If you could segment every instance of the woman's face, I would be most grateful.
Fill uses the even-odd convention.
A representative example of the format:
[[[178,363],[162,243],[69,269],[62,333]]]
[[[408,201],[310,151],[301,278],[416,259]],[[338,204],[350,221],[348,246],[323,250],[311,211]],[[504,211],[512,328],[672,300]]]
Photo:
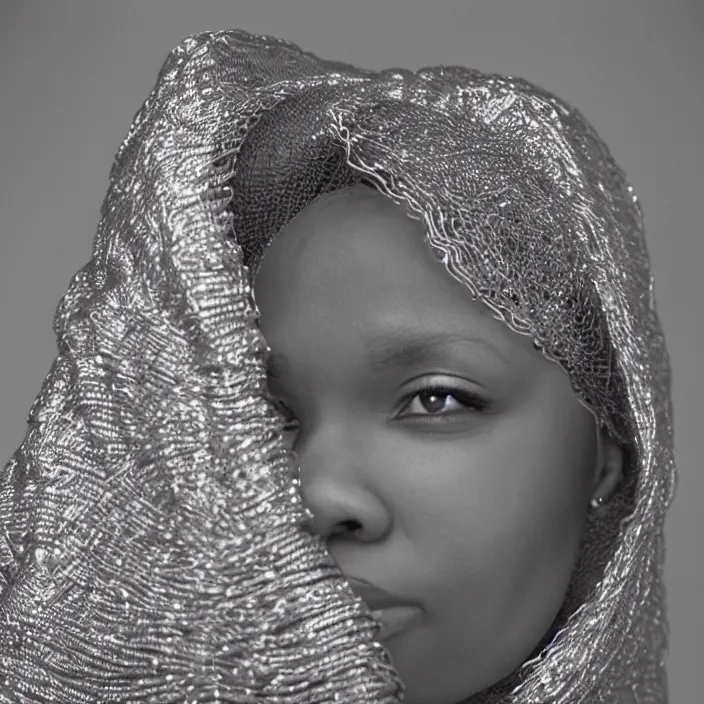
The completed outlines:
[[[408,704],[452,704],[497,682],[523,663],[548,631],[562,604],[579,549],[588,506],[600,475],[602,445],[591,413],[579,403],[566,374],[534,348],[531,340],[492,318],[489,308],[473,300],[467,288],[452,278],[423,241],[423,229],[388,198],[359,185],[321,198],[299,214],[269,247],[255,282],[255,296],[261,315],[261,328],[277,364],[268,384],[292,422],[290,438],[300,463],[301,493],[343,574],[364,579],[422,608],[422,621],[384,642],[407,689]]]

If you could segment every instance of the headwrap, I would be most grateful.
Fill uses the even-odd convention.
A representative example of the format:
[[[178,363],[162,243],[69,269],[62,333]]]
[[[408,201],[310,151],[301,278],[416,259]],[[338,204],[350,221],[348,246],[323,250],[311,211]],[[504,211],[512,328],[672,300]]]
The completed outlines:
[[[0,475],[0,702],[341,702],[397,702],[402,688],[387,651],[375,641],[378,624],[351,590],[310,524],[298,490],[295,457],[283,444],[283,420],[266,388],[266,343],[259,331],[251,279],[269,242],[295,214],[321,195],[363,179],[423,222],[427,244],[449,272],[517,333],[530,335],[544,355],[565,369],[579,398],[628,450],[624,481],[599,517],[588,519],[583,549],[551,639],[509,679],[472,700],[513,704],[662,704],[667,698],[664,664],[667,636],[662,580],[664,515],[675,488],[668,357],[657,313],[639,203],[608,150],[578,111],[526,81],[453,66],[376,72],[320,59],[281,39],[228,30],[189,37],[171,52],[115,159],[90,262],[76,274],[54,317],[59,353],[30,412],[26,437]]]

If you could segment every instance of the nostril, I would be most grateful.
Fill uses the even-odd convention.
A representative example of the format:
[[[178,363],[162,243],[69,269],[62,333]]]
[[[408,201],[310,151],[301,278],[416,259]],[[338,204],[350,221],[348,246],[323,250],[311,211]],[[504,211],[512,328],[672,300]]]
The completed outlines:
[[[333,533],[353,533],[358,532],[362,528],[361,524],[357,521],[353,520],[346,520],[338,523],[335,527]]]

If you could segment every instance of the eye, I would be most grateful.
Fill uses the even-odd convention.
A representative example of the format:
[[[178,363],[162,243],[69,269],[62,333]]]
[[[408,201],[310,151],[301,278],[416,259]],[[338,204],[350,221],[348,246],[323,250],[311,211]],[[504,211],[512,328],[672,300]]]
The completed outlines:
[[[399,417],[443,417],[459,415],[468,410],[480,412],[487,408],[488,402],[476,394],[463,389],[441,384],[428,384],[410,396]]]
[[[295,416],[291,410],[281,401],[277,398],[273,398],[274,405],[285,418],[284,428],[284,432],[296,432],[298,429],[298,422],[295,418]]]
[[[473,412],[481,412],[489,408],[489,402],[475,393],[446,384],[436,383],[428,383],[408,397],[405,404],[397,418],[429,417],[434,418],[443,418],[462,415],[468,411]],[[295,433],[299,431],[300,427],[294,413],[280,399],[273,397],[273,403],[285,420],[283,429],[285,433]]]

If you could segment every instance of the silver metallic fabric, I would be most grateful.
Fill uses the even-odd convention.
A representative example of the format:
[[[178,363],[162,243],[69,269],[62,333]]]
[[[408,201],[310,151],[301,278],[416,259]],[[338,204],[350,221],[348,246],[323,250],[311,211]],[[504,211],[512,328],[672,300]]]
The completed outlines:
[[[321,195],[364,179],[423,222],[428,246],[455,276],[516,332],[531,335],[543,354],[566,370],[580,399],[628,448],[628,470],[614,500],[590,518],[579,563],[550,641],[509,678],[470,700],[506,704],[663,704],[667,698],[664,662],[667,638],[662,578],[664,517],[675,487],[668,356],[656,310],[639,203],[610,153],[578,111],[528,82],[454,66],[374,72],[320,59],[283,40],[233,30],[192,36],[173,50],[116,156],[91,260],[74,278],[54,318],[59,354],[30,413],[26,438],[0,474],[0,702],[212,702],[399,702],[402,688],[386,650],[374,640],[378,625],[353,594],[317,535],[311,533],[298,490],[294,455],[283,447],[283,420],[265,388],[266,343],[259,331],[250,281],[269,242],[296,213]]]

